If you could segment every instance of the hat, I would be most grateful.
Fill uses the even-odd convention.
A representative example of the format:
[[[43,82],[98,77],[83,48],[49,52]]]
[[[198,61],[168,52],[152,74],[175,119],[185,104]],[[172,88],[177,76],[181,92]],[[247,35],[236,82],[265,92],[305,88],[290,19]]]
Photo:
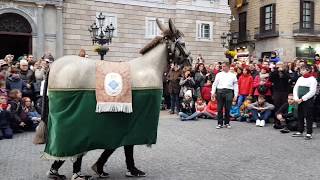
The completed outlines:
[[[192,91],[191,90],[187,90],[184,95],[186,97],[192,97]]]
[[[28,65],[28,64],[27,60],[23,59],[24,60],[20,60],[20,65]]]

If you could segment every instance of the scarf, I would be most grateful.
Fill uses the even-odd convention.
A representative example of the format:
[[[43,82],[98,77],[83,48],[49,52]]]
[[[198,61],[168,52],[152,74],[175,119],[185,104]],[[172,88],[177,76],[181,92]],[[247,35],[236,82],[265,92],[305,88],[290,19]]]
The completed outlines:
[[[314,75],[312,74],[314,73],[307,72],[309,73],[304,74],[303,76],[304,78],[308,78]]]

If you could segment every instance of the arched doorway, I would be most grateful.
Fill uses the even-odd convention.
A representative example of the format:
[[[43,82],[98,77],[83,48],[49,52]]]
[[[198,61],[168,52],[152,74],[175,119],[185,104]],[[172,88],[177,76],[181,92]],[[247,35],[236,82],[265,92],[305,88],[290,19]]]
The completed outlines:
[[[3,13],[5,14],[0,14],[0,59],[4,58],[6,54],[13,54],[15,57],[15,59],[25,54],[31,54],[32,52],[32,29],[30,23],[22,16],[18,14],[12,13]]]

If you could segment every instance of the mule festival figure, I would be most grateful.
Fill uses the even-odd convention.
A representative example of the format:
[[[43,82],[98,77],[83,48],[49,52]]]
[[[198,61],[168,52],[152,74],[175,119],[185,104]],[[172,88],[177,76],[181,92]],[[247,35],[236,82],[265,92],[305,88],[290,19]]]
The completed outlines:
[[[163,74],[169,63],[173,62],[178,64],[191,65],[191,59],[190,52],[186,49],[182,39],[183,35],[175,26],[172,20],[169,18],[169,28],[166,28],[157,18],[157,23],[163,35],[154,39],[140,51],[141,57],[129,61],[131,70],[132,88],[132,99],[133,113],[95,113],[96,100],[95,95],[95,86],[96,76],[95,71],[96,61],[76,56],[66,56],[59,59],[51,65],[48,83],[49,113],[47,125],[48,129],[48,136],[46,146],[44,152],[44,158],[64,160],[71,157],[75,157],[90,150],[99,149],[111,149],[126,145],[156,144],[157,132],[162,92],[163,80]],[[171,60],[168,59],[169,52],[174,58]]]

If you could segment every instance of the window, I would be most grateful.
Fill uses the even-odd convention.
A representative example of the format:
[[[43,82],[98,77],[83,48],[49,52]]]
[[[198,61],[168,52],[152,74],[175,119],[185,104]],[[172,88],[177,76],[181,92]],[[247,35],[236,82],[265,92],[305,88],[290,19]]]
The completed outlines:
[[[239,16],[239,39],[242,40],[246,40],[247,38],[247,21],[246,23],[247,17],[247,12],[242,12],[244,13],[240,13]]]
[[[276,4],[271,4],[260,8],[260,32],[273,31],[275,31],[276,27]]]
[[[113,33],[113,37],[114,35],[116,38],[117,34],[117,16],[114,14],[112,14],[102,13],[105,17],[104,28],[103,26],[104,30],[107,26],[108,25],[112,24],[112,25],[115,29]],[[97,11],[96,15],[97,17],[100,13],[98,12]],[[96,22],[97,26],[99,24],[97,19]]]
[[[213,24],[212,22],[197,21],[197,30],[196,28],[197,32],[196,32],[197,34],[197,40],[212,40]]]
[[[301,27],[305,29],[309,29],[313,28],[314,18],[314,2],[310,1],[303,1],[305,0],[301,1],[300,14],[301,18],[300,16]]]
[[[273,7],[271,4],[270,6],[266,6],[265,9],[265,29],[263,30],[267,31],[272,30],[273,22]]]
[[[161,32],[156,22],[156,18],[151,18],[147,17],[146,20],[146,32],[145,37],[148,38],[155,38],[153,37],[158,36],[162,33]],[[164,19],[158,19],[163,22],[164,24]]]
[[[219,0],[193,0],[192,3],[192,5],[199,6],[207,7],[211,7],[215,6],[215,2],[217,6],[219,2]]]

